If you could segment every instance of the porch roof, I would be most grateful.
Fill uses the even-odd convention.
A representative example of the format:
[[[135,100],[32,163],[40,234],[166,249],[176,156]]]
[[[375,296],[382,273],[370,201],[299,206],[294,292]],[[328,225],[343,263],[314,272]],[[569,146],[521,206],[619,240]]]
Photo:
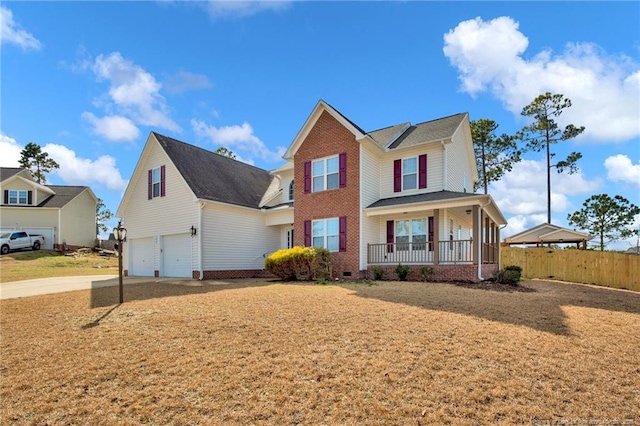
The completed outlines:
[[[507,221],[498,208],[490,195],[482,194],[448,191],[441,191],[402,196],[381,199],[373,203],[364,209],[366,216],[374,216],[418,211],[426,209],[451,208],[471,206],[478,205],[483,207],[497,224],[506,225]]]

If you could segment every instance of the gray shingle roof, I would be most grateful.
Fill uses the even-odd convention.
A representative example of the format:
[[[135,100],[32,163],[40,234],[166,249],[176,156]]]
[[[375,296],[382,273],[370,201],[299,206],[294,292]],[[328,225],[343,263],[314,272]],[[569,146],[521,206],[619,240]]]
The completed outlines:
[[[410,126],[400,137],[393,142],[389,149],[403,148],[451,138],[456,130],[460,125],[467,113],[460,113],[454,115],[425,122]],[[383,149],[392,137],[404,126],[409,123],[403,123],[368,133],[378,144]]]
[[[254,208],[258,208],[259,204],[273,177],[265,170],[212,152],[160,134],[152,132],[197,198]]]
[[[36,206],[38,207],[59,208],[63,207],[77,196],[83,191],[89,187],[85,186],[73,186],[51,185],[47,185],[48,188],[52,189],[55,193]]]
[[[23,170],[22,168],[10,168],[2,167],[4,168],[0,168],[0,181],[3,181],[9,178]]]
[[[367,208],[386,207],[418,203],[449,200],[470,197],[476,197],[480,194],[448,191],[440,191],[436,192],[425,193],[413,195],[393,197],[381,199],[368,206]]]

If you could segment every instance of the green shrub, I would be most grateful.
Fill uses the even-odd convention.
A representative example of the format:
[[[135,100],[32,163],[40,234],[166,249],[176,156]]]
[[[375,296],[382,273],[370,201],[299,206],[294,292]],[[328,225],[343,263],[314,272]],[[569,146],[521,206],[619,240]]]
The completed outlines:
[[[395,271],[400,281],[406,281],[408,275],[410,271],[410,267],[406,265],[398,264],[395,269]]]
[[[296,246],[290,249],[279,250],[268,256],[265,260],[265,269],[274,275],[284,280],[304,280],[326,279],[331,277],[331,255],[328,250],[320,248]]]
[[[424,266],[420,268],[420,273],[423,280],[424,281],[431,281],[435,275],[435,271],[433,267],[428,266]]]
[[[375,266],[375,267],[372,268],[372,271],[374,280],[383,280],[385,276],[386,272],[383,268]]]
[[[513,286],[517,286],[521,278],[522,268],[516,265],[510,265],[498,271],[495,275],[496,282]]]

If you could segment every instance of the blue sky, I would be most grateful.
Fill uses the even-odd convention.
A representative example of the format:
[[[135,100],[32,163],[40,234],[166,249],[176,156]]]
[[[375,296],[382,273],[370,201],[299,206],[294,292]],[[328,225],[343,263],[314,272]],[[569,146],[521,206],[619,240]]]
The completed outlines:
[[[566,227],[566,217],[593,194],[621,195],[640,206],[640,3],[636,2],[227,2],[1,2],[0,166],[16,167],[20,151],[29,141],[41,145],[62,167],[48,176],[48,184],[89,185],[114,213],[150,131],[155,131],[212,150],[225,145],[242,160],[270,170],[284,163],[281,157],[319,99],[323,99],[367,131],[407,121],[417,123],[466,111],[472,120],[488,118],[500,123],[499,132],[514,133],[527,123],[519,112],[541,92],[563,93],[574,103],[558,120],[560,124],[585,125],[586,131],[578,139],[553,146],[559,159],[576,150],[584,154],[577,175],[555,174],[552,179],[552,222]],[[505,236],[546,221],[546,167],[541,153],[531,153],[489,191],[509,221]],[[636,241],[625,241],[609,247],[625,249]]]

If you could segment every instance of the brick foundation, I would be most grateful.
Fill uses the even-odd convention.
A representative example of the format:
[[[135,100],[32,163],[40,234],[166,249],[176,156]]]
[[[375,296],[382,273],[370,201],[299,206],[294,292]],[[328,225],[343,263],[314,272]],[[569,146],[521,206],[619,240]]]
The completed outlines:
[[[263,270],[211,270],[207,271],[203,271],[203,279],[206,280],[224,279],[245,278],[252,278],[259,277],[263,274]],[[192,279],[199,279],[200,275],[199,271],[192,271]]]
[[[451,281],[468,281],[475,282],[479,281],[478,276],[478,269],[477,265],[467,264],[458,264],[456,265],[427,265],[433,268],[435,273],[431,281],[440,281],[444,282]],[[410,271],[407,280],[412,281],[422,281],[422,277],[419,270],[425,265],[409,265]],[[397,265],[377,265],[385,271],[384,280],[396,280],[397,276],[395,269]],[[491,278],[498,268],[498,264],[486,264],[482,266],[482,275],[484,279]],[[372,270],[374,266],[368,266],[367,275],[372,280],[374,275]]]

